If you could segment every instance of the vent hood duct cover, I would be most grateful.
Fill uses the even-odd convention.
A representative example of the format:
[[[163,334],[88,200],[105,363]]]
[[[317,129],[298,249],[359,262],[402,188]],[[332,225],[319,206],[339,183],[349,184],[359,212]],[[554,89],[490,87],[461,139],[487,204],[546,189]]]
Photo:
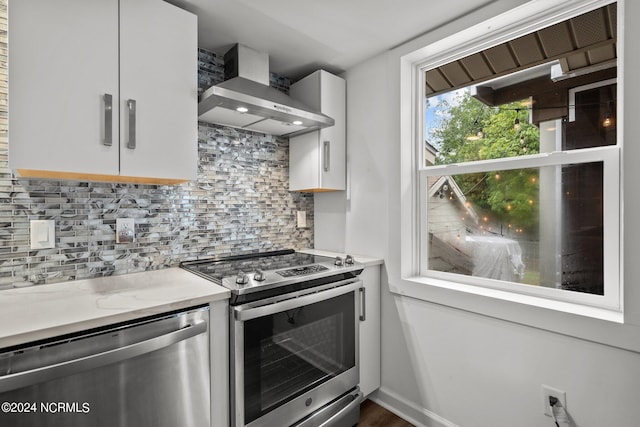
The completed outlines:
[[[332,118],[314,110],[276,89],[269,86],[269,75],[268,56],[241,45],[237,44],[224,55],[225,63],[225,81],[208,89],[201,95],[198,108],[199,120],[205,122],[225,125],[279,136],[294,136],[318,129],[335,125]],[[246,112],[239,112],[237,108],[246,108]]]

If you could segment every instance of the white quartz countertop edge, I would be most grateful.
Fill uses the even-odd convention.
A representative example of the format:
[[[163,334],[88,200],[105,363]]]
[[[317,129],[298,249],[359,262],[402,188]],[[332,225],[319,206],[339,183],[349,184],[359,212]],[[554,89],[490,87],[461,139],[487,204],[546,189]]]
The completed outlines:
[[[0,291],[0,349],[30,342],[140,318],[208,303],[229,298],[228,290],[194,274],[176,267],[172,268],[136,273],[11,289]]]
[[[323,250],[315,249],[304,249],[299,252],[307,253],[315,255],[324,256],[334,257],[339,256],[344,258],[348,254],[352,255],[356,261],[361,263],[365,265],[365,267],[377,265],[380,265],[384,263],[383,259],[356,254]]]

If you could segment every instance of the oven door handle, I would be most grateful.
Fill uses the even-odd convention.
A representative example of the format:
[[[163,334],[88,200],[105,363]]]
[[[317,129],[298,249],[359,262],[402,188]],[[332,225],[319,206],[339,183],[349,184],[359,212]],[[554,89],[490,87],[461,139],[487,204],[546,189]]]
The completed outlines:
[[[253,303],[243,306],[238,306],[233,308],[236,321],[245,321],[269,315],[322,301],[355,291],[362,287],[362,281],[357,281],[345,285],[305,294],[280,301],[272,303],[268,302],[258,305]]]
[[[362,321],[366,321],[366,288],[363,286],[359,288],[360,296],[360,311],[359,320]]]

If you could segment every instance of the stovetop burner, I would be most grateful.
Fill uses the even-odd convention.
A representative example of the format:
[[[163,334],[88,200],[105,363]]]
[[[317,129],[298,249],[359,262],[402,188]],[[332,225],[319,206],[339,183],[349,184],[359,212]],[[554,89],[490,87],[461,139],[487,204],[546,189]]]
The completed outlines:
[[[299,252],[289,249],[286,250],[238,255],[221,258],[214,258],[183,262],[179,265],[185,269],[231,290],[233,296],[260,292],[271,289],[320,280],[326,282],[325,278],[335,276],[352,277],[361,273],[364,266],[349,256],[335,258]]]

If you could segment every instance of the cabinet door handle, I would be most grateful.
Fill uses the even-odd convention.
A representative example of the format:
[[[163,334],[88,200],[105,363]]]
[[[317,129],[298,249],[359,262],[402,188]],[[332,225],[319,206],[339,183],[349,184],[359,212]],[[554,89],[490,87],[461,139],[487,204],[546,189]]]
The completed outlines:
[[[366,290],[364,286],[360,288],[359,287],[360,295],[360,311],[359,320],[361,321],[365,321],[366,319]]]
[[[113,102],[113,98],[111,94],[106,93],[103,95],[104,109],[104,134],[103,145],[107,146],[111,146],[113,141],[112,134]]]
[[[132,149],[136,149],[136,101],[132,99],[127,100],[128,118],[128,135],[127,148]]]
[[[327,172],[330,170],[330,141],[324,141],[324,147],[323,145],[324,155],[324,160],[323,158],[324,164],[324,171]]]

